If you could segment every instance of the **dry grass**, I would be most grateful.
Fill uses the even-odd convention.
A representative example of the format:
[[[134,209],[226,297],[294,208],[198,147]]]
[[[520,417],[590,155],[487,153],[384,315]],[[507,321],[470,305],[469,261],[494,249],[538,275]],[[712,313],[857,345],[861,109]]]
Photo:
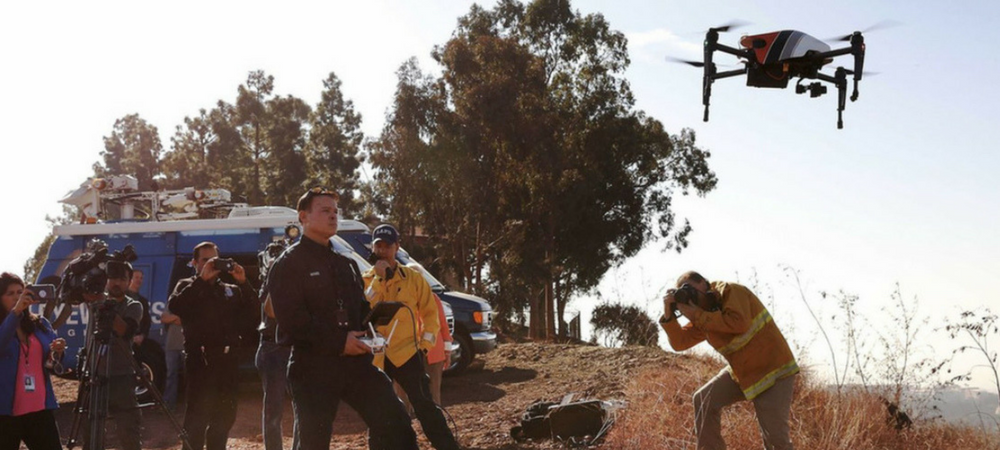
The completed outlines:
[[[979,429],[939,423],[916,423],[910,430],[898,431],[888,424],[886,408],[877,397],[860,392],[838,394],[811,383],[808,376],[799,376],[791,416],[792,441],[798,449],[821,450],[896,450],[929,449],[968,450],[1000,449],[1000,439],[995,435],[984,435]],[[692,395],[699,386],[717,373],[720,368],[719,363],[706,358],[673,358],[663,367],[643,371],[625,388],[629,404],[607,438],[605,448],[620,449],[695,449]],[[763,448],[751,403],[743,402],[726,409],[723,414],[723,432],[729,448],[738,450]]]

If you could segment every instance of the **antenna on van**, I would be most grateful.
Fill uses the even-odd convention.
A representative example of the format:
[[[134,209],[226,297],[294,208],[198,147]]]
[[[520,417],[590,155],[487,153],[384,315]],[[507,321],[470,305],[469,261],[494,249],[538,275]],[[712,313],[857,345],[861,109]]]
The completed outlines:
[[[91,178],[69,193],[59,202],[75,206],[80,209],[81,217],[80,222],[87,224],[113,220],[131,221],[136,219],[136,213],[141,212],[148,221],[168,221],[201,218],[226,217],[232,209],[249,207],[246,203],[232,203],[231,193],[224,189],[198,190],[192,187],[176,190],[139,191],[137,178],[130,175],[115,175],[101,178]]]

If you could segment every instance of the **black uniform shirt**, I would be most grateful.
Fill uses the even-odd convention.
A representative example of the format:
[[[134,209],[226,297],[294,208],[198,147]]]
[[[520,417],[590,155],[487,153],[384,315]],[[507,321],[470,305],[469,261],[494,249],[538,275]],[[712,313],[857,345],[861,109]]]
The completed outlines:
[[[370,309],[369,302],[364,298],[362,278],[354,262],[334,252],[329,244],[323,245],[304,236],[300,241],[288,248],[275,262],[268,275],[267,291],[271,296],[277,322],[277,338],[279,344],[337,356],[343,351],[348,331],[360,331],[365,329],[362,324]],[[348,327],[337,327],[337,312],[340,308],[345,311]]]
[[[169,300],[169,310],[182,319],[185,342],[184,349],[189,353],[205,347],[235,346],[239,344],[241,335],[254,326],[248,324],[248,320],[252,321],[256,311],[257,297],[255,290],[247,283],[236,285],[225,283],[219,280],[208,282],[197,276],[179,280]]]

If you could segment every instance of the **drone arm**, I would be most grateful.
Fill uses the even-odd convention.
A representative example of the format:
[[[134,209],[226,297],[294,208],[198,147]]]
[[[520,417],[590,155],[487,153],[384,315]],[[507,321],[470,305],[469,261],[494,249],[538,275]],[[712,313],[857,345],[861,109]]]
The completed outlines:
[[[743,69],[739,69],[735,70],[716,73],[711,76],[712,80],[716,80],[726,78],[743,75],[747,74],[745,68]]]
[[[835,77],[827,75],[821,73],[817,73],[816,78],[820,80],[828,82],[835,85],[839,82],[837,80]]]
[[[747,50],[742,50],[731,47],[722,44],[714,43],[713,46],[715,50],[721,51],[738,57],[750,59],[752,58],[751,52]]]

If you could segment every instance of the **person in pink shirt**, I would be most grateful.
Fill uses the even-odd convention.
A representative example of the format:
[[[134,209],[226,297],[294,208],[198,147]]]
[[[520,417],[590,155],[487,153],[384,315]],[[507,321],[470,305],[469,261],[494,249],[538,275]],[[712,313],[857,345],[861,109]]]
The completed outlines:
[[[33,293],[25,288],[24,282],[17,276],[6,272],[0,275],[0,361],[0,450],[17,450],[23,442],[29,450],[61,450],[59,434],[53,412],[58,406],[45,363],[50,360],[57,361],[61,359],[67,343],[58,337],[47,320],[28,311],[29,306],[36,303]]]

